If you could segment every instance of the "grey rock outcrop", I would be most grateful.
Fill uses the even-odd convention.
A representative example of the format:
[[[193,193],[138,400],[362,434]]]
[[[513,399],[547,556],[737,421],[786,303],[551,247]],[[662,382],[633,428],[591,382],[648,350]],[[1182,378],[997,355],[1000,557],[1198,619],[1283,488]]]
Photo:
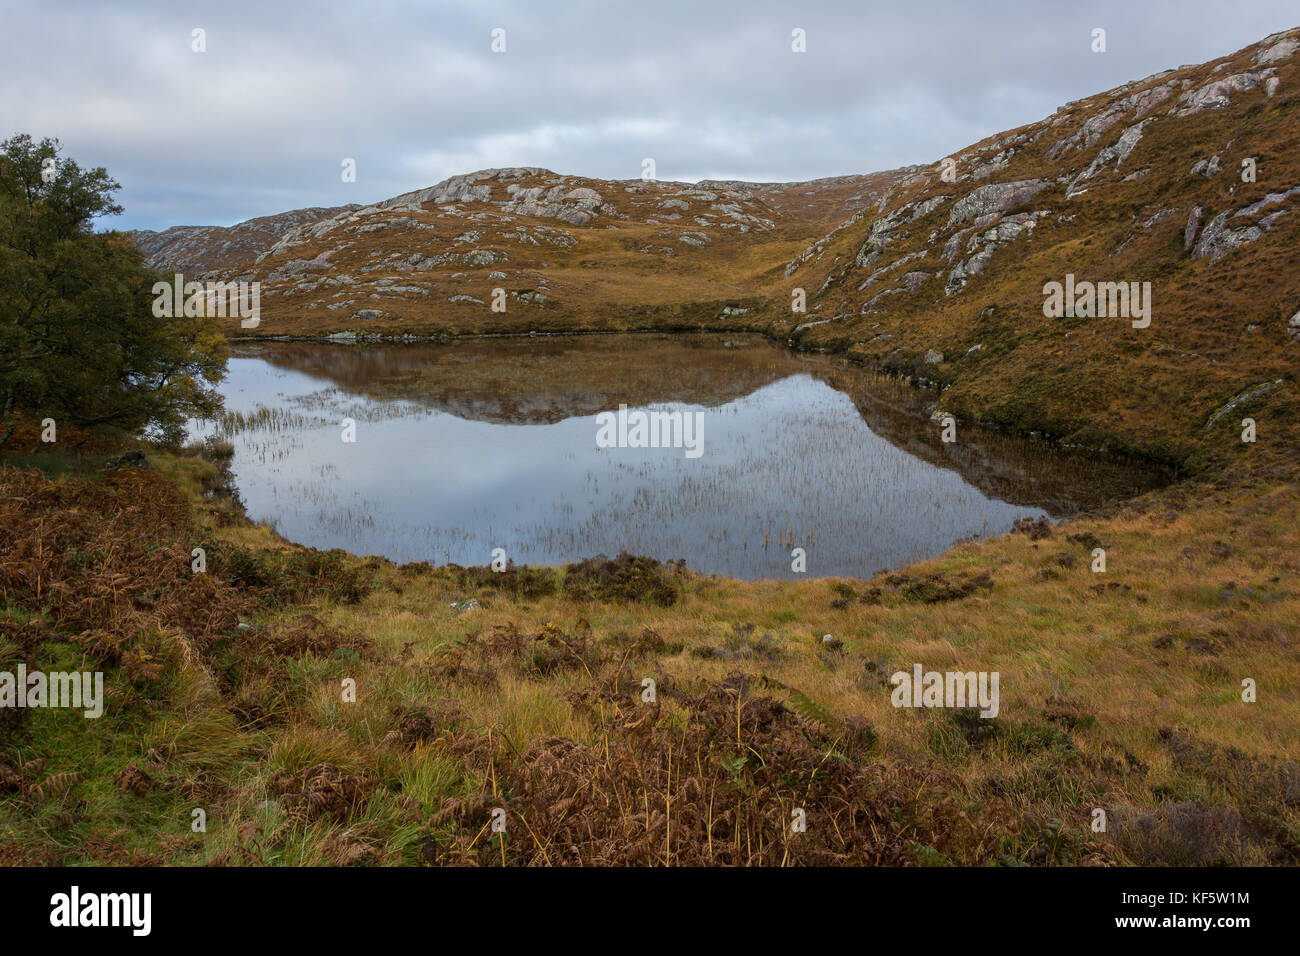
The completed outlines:
[[[1219,156],[1215,155],[1207,159],[1200,160],[1194,164],[1191,170],[1192,175],[1200,176],[1206,178],[1211,178],[1222,170],[1222,164]]]
[[[1209,428],[1226,415],[1242,405],[1263,397],[1284,384],[1282,378],[1273,381],[1260,384],[1247,389],[1235,396],[1209,417],[1204,428]]]
[[[1102,149],[1088,166],[1072,181],[1067,189],[1066,198],[1070,198],[1086,190],[1079,185],[1089,179],[1111,162],[1117,167],[1127,158],[1142,136],[1145,126],[1152,121],[1148,119],[1139,122],[1125,129],[1115,144]]]
[[[1212,262],[1226,255],[1241,246],[1258,240],[1266,229],[1272,228],[1282,211],[1265,217],[1256,223],[1235,226],[1230,223],[1237,218],[1249,219],[1257,215],[1266,207],[1284,202],[1300,192],[1300,185],[1281,192],[1267,194],[1263,199],[1235,211],[1230,210],[1219,213],[1207,224],[1197,240],[1193,252],[1193,258],[1210,258]]]
[[[1233,216],[1232,211],[1225,211],[1215,216],[1205,227],[1193,251],[1193,258],[1210,257],[1211,261],[1215,261],[1238,247],[1256,240],[1262,235],[1262,229],[1253,225],[1230,229],[1226,224],[1229,218]]]
[[[995,216],[978,219],[976,224],[982,224],[993,219],[998,220],[985,231],[964,230],[955,234],[945,247],[945,256],[949,253],[955,239],[959,238],[969,231],[974,231],[967,243],[966,250],[970,255],[968,259],[958,263],[949,273],[945,286],[945,295],[952,295],[964,288],[970,276],[983,274],[995,251],[1002,246],[1024,235],[1031,234],[1039,221],[1051,213],[1047,209],[1029,213],[1019,213],[999,219]]]
[[[1292,56],[1300,47],[1300,43],[1295,39],[1287,37],[1280,40],[1271,46],[1255,55],[1253,62],[1258,65],[1263,65],[1279,62]]]
[[[1089,148],[1097,144],[1103,134],[1131,111],[1137,120],[1172,94],[1177,87],[1176,83],[1170,82],[1131,94],[1110,104],[1106,109],[1085,121],[1079,130],[1054,144],[1047,150],[1046,157],[1049,161],[1055,161],[1069,151],[1076,148]]]
[[[161,271],[177,271],[197,279],[219,270],[224,261],[243,263],[300,227],[360,208],[354,205],[339,207],[311,207],[248,220],[229,227],[203,226],[176,226],[162,231],[140,230],[127,233],[144,255],[147,267]]]
[[[949,217],[950,227],[992,212],[1001,212],[1028,201],[1050,185],[1050,180],[1033,179],[1007,183],[990,184],[979,187],[955,203]]]
[[[1259,87],[1276,72],[1273,67],[1261,71],[1241,73],[1213,80],[1199,88],[1185,93],[1180,98],[1181,107],[1174,111],[1174,116],[1186,116],[1208,109],[1221,109],[1229,104],[1232,94],[1249,91]]]

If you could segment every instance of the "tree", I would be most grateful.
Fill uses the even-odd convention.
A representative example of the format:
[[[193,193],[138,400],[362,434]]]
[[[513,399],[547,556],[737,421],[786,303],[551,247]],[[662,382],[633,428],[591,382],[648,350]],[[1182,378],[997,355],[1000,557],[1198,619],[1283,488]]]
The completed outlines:
[[[213,387],[224,374],[226,349],[216,322],[208,318],[155,318],[151,285],[161,277],[145,267],[142,255],[128,237],[116,232],[93,232],[96,217],[121,214],[112,194],[121,187],[101,168],[86,170],[61,155],[59,141],[47,139],[37,144],[25,133],[0,144],[0,447],[11,437],[17,412],[91,428],[108,427],[178,441],[187,418],[212,415],[221,402]]]

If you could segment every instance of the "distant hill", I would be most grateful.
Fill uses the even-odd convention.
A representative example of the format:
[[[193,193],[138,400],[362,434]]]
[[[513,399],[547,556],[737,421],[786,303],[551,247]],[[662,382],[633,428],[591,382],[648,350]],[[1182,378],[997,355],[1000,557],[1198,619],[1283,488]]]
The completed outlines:
[[[899,171],[787,184],[593,180],[530,167],[482,170],[367,206],[298,211],[226,228],[179,227],[162,233],[134,234],[154,267],[194,274],[261,280],[266,334],[318,334],[350,329],[404,333],[507,331],[566,328],[579,310],[612,328],[651,323],[632,318],[645,310],[693,311],[702,297],[720,304],[708,306],[710,318],[730,301],[759,304],[753,273],[797,252],[811,240],[877,202],[906,175]],[[491,311],[492,289],[506,289],[506,312]]]
[[[127,233],[144,253],[149,267],[161,270],[175,270],[196,276],[244,268],[291,229],[357,207],[353,205],[341,207],[312,207],[251,219],[229,227],[209,226],[175,226],[162,231],[136,230]]]

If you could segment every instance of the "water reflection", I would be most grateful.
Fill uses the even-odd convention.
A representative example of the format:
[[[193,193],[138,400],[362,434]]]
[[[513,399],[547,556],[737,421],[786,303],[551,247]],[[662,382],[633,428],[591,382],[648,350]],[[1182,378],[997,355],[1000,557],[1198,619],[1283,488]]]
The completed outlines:
[[[290,540],[407,560],[485,564],[499,547],[518,563],[553,564],[620,550],[684,560],[695,570],[747,578],[791,576],[791,548],[806,548],[809,574],[862,576],[942,552],[960,538],[1004,532],[1015,518],[1045,511],[1057,515],[1151,487],[1160,474],[964,426],[957,445],[944,445],[921,407],[927,396],[826,357],[796,355],[759,339],[739,337],[600,336],[361,348],[288,342],[238,347],[223,387],[229,419],[204,428],[227,433],[236,446],[234,474],[251,518],[270,521]],[[597,414],[620,406],[700,414],[704,454],[690,459],[679,449],[597,448]],[[343,418],[356,421],[356,443],[341,440]]]

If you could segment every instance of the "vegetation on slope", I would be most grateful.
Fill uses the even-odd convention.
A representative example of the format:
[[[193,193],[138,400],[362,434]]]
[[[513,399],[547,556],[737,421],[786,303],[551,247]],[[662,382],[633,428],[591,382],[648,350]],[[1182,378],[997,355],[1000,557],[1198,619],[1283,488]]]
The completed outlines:
[[[35,420],[18,419],[0,482],[0,668],[103,669],[109,694],[103,718],[57,709],[0,710],[0,860],[15,863],[921,864],[1296,863],[1300,852],[1300,660],[1297,656],[1297,414],[1287,317],[1296,300],[1295,217],[1285,214],[1224,255],[1197,257],[1176,224],[1191,203],[1203,206],[1202,225],[1296,185],[1294,64],[1269,58],[1278,37],[1256,48],[1180,74],[1160,109],[1188,106],[1218,77],[1273,70],[1214,109],[1155,118],[1120,166],[1099,167],[1083,195],[1070,186],[1136,117],[1100,131],[1086,152],[1047,153],[1124,99],[1171,80],[1162,76],[1068,108],[1048,135],[1004,143],[985,160],[1016,147],[992,182],[1049,179],[1029,204],[997,215],[1050,210],[1030,236],[1016,234],[959,288],[932,274],[873,313],[871,273],[925,247],[930,267],[943,256],[936,232],[974,181],[903,179],[875,212],[833,233],[786,276],[785,265],[815,237],[775,225],[771,246],[717,239],[722,255],[676,273],[590,270],[575,252],[564,276],[582,295],[564,304],[578,327],[630,325],[638,307],[600,319],[608,302],[643,303],[649,325],[705,325],[682,277],[764,290],[755,312],[723,317],[946,386],[940,403],[957,414],[1183,463],[1193,474],[1180,484],[1057,526],[1033,522],[1000,539],[963,543],[936,560],[864,581],[730,582],[628,555],[555,569],[429,567],[302,549],[244,521],[223,470],[229,447],[150,452],[157,466],[98,473],[99,437],[63,428],[57,450],[43,450]],[[1151,327],[1137,330],[1121,320],[1044,320],[1041,287],[1068,271],[1096,280],[1129,275],[1159,288]],[[919,662],[926,668],[1000,672],[1000,715],[892,707],[889,675]],[[883,242],[874,223],[947,190],[953,194]],[[1259,156],[1260,183],[1230,182],[1238,149]],[[790,317],[789,288],[802,281],[819,312]],[[1206,425],[1229,400],[1277,378],[1283,382]],[[1225,171],[1188,180],[1191,164],[1222,152]],[[600,254],[646,261],[607,232]],[[1238,413],[1259,419],[1260,441],[1240,442]],[[466,312],[465,331],[493,322],[487,309]],[[1105,573],[1089,568],[1095,547],[1108,553]],[[207,570],[192,571],[195,547],[206,549]],[[6,334],[28,334],[5,310]],[[85,303],[67,316],[89,328]]]
[[[0,549],[1,667],[104,669],[111,700],[100,720],[58,710],[6,710],[0,762],[0,857],[10,862],[819,864],[1295,863],[1300,852],[1300,774],[1294,731],[1300,716],[1300,662],[1294,641],[1297,506],[1294,486],[1256,487],[1227,496],[1187,486],[1134,501],[1113,515],[957,547],[943,558],[870,581],[732,582],[628,557],[551,569],[438,568],[301,549],[247,524],[226,496],[219,447],[158,459],[160,468],[58,477],[3,468],[0,521],[15,530]],[[1001,714],[894,708],[888,676],[917,662],[931,668],[1001,672]],[[1089,572],[1090,549],[1101,542],[1111,558],[1107,575]],[[207,549],[207,573],[191,572],[194,546]],[[1258,702],[1241,700],[1242,678],[1258,681]],[[494,809],[506,811],[505,838],[490,829]],[[805,810],[807,832],[790,832],[793,810]],[[1107,832],[1092,831],[1095,808],[1107,811]],[[193,833],[194,809],[205,810],[207,832]],[[643,701],[644,678],[655,680],[656,704]],[[345,678],[356,682],[355,702],[345,702]]]

